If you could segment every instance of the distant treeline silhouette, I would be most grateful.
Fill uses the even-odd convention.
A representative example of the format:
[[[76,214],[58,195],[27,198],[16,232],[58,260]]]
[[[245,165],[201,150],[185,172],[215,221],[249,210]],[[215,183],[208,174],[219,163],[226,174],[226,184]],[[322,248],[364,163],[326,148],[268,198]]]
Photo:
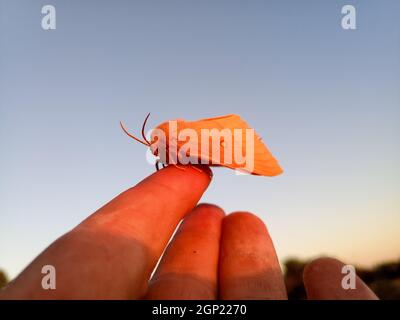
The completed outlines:
[[[5,272],[4,271],[0,269],[0,289],[5,286],[8,282],[9,281],[7,276]]]
[[[393,299],[400,300],[400,258],[398,261],[382,263],[374,267],[369,269],[355,266],[357,275],[370,287],[379,298],[385,300]],[[285,281],[289,299],[295,300],[306,299],[306,294],[303,282],[303,270],[309,261],[301,260],[294,258],[289,258],[284,262],[285,270]]]

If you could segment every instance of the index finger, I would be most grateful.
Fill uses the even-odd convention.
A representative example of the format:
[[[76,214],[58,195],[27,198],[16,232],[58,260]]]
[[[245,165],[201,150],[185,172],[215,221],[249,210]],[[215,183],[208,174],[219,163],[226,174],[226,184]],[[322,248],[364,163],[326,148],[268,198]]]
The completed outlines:
[[[108,231],[129,237],[133,237],[153,252],[156,259],[160,256],[177,225],[187,212],[191,211],[195,206],[208,186],[211,179],[211,170],[205,166],[187,166],[183,167],[169,166],[164,169],[158,171],[142,181],[134,187],[122,193],[91,216],[78,227],[87,228],[103,228]]]
[[[170,166],[153,174],[132,188],[122,193],[100,209],[68,233],[57,240],[36,258],[8,287],[3,294],[3,298],[36,299],[48,298],[53,299],[115,299],[138,298],[145,292],[149,277],[158,259],[177,225],[184,215],[196,205],[211,180],[211,170],[204,166],[178,168],[174,166]],[[44,290],[42,286],[42,268],[47,265],[53,266],[57,277],[56,288],[52,290]]]

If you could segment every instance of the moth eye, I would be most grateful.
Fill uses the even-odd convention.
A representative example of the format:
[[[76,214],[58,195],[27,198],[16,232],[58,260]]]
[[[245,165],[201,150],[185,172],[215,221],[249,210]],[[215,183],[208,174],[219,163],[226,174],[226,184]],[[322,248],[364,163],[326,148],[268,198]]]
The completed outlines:
[[[190,157],[190,152],[188,151],[186,151],[185,154],[186,157]]]
[[[225,148],[226,144],[223,138],[222,137],[220,144],[223,148],[224,146]]]

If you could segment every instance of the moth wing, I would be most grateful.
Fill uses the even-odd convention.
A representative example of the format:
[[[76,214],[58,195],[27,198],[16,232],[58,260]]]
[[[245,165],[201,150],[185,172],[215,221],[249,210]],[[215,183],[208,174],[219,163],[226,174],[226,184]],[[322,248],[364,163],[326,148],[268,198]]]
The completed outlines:
[[[191,153],[191,156],[197,156],[199,162],[222,166],[234,169],[238,169],[254,175],[273,176],[280,174],[283,171],[278,162],[271,153],[258,135],[253,130],[254,138],[254,148],[252,148],[254,151],[253,164],[252,168],[248,169],[242,164],[237,162],[232,149],[232,154],[231,161],[225,161],[224,152],[224,148],[222,147],[220,152],[219,159],[211,152],[202,152],[201,143],[201,139],[199,139],[197,147],[197,154]],[[210,130],[215,129],[221,130],[229,129],[232,134],[232,146],[242,146],[242,155],[246,156],[246,129],[252,129],[239,115],[232,114],[230,115],[213,118],[202,119],[197,121],[188,122],[184,122],[184,127],[187,128],[195,129],[200,137],[200,129],[206,129]],[[242,137],[241,141],[235,140],[235,137],[233,133],[235,129],[242,129]],[[210,136],[209,144],[211,147],[212,143]]]

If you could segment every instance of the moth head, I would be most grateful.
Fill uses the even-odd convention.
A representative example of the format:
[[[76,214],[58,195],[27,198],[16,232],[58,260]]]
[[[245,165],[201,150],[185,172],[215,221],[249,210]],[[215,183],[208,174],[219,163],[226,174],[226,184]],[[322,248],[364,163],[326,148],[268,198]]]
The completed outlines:
[[[161,161],[168,160],[170,150],[174,150],[178,142],[177,139],[179,132],[184,126],[184,120],[180,119],[176,119],[165,122],[159,125],[151,131],[150,147],[151,151],[154,155],[159,157]]]
[[[163,154],[168,150],[169,135],[170,137],[169,128],[169,122],[164,122],[153,129],[151,133],[150,144],[150,149],[152,153],[156,156],[160,156],[158,155]]]

